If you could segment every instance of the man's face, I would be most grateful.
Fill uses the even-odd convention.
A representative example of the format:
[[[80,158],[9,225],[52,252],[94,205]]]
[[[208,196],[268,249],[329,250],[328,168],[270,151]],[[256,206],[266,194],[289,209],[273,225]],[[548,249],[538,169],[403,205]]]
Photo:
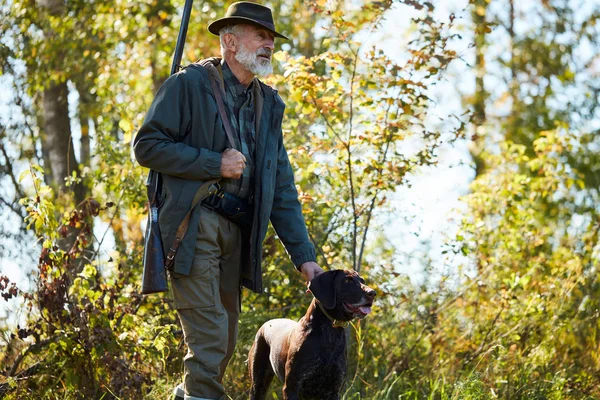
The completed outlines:
[[[274,34],[267,30],[253,25],[243,25],[244,29],[244,34],[240,35],[236,35],[237,41],[237,50],[234,58],[247,69],[255,75],[269,75],[272,71],[271,59],[274,48]]]

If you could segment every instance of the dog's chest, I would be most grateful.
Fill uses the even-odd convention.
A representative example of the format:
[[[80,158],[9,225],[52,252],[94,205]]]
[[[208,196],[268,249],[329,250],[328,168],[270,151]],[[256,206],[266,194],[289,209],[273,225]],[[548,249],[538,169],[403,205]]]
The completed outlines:
[[[333,397],[334,395],[338,394],[345,378],[345,369],[338,363],[322,363],[316,367],[311,371],[306,371],[302,381],[300,392],[300,399],[307,400],[315,399],[316,400],[321,400]]]
[[[337,332],[325,332],[317,330],[309,341],[317,342],[319,345],[310,360],[303,366],[300,379],[301,384],[300,395],[300,399],[317,399],[321,400],[329,398],[338,393],[345,379],[346,369],[345,338],[343,331]]]
[[[335,395],[338,394],[345,379],[345,362],[339,359],[331,360],[323,359],[316,360],[311,368],[304,370],[300,379],[301,383],[299,393],[301,400],[321,400],[331,398]]]

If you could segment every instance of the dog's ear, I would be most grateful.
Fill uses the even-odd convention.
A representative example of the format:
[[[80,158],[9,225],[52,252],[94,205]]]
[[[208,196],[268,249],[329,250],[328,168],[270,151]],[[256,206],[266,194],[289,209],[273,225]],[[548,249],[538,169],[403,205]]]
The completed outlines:
[[[308,288],[314,296],[326,309],[330,309],[334,308],[336,304],[335,281],[338,274],[344,272],[340,270],[334,270],[322,273],[318,275],[309,282]]]

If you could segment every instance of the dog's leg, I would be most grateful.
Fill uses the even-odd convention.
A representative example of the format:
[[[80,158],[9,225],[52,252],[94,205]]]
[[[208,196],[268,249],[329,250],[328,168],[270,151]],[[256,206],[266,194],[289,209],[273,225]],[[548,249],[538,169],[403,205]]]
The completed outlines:
[[[270,349],[266,341],[262,335],[262,328],[258,333],[249,354],[249,367],[250,377],[252,384],[250,394],[250,400],[264,400],[266,397],[267,391],[274,376],[274,372],[269,359]]]
[[[298,392],[298,388],[295,387],[290,385],[286,382],[284,385],[282,392],[283,394],[283,400],[300,400],[299,394]]]

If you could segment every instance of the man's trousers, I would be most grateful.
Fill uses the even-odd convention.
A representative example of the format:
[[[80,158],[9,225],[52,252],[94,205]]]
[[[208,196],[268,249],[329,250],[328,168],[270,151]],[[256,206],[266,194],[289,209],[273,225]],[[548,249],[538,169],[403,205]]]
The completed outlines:
[[[170,281],[175,304],[183,330],[188,351],[184,359],[184,388],[186,400],[225,399],[222,379],[227,365],[233,353],[237,337],[237,329],[240,306],[241,231],[237,225],[224,217],[201,206],[198,233],[196,239],[194,259],[189,276],[172,273]]]

